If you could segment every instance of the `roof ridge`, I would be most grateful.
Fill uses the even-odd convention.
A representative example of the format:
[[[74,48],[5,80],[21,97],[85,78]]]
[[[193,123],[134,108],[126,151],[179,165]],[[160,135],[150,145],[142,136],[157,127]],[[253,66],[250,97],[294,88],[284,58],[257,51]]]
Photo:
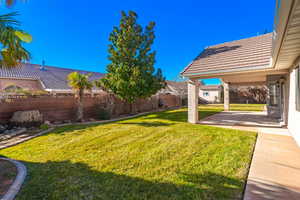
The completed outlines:
[[[62,70],[66,70],[70,71],[68,70],[74,71],[78,71],[90,73],[97,73],[104,74],[106,73],[91,71],[84,70],[78,69],[68,68],[56,66],[43,65],[47,68],[52,68]],[[23,63],[21,64],[35,66],[37,67],[42,66],[40,64],[28,63]]]
[[[230,43],[239,41],[251,39],[265,36],[271,34],[273,34],[273,32],[268,32],[270,33],[260,34],[262,35],[253,36],[246,38],[239,39],[235,40],[227,41],[225,42],[212,45],[210,45],[204,48],[204,50],[208,48],[220,45],[223,45],[227,43]]]

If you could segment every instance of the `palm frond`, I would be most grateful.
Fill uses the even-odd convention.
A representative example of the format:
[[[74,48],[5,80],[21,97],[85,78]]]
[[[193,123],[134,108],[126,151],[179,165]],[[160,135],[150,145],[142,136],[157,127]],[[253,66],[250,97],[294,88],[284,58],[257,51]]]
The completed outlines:
[[[31,59],[30,58],[30,53],[22,46],[24,41],[25,42],[31,42],[32,39],[30,35],[19,29],[18,27],[20,24],[14,17],[18,15],[17,11],[16,12],[10,13],[4,15],[0,15],[0,41],[2,48],[0,54],[0,68],[3,67],[7,67],[5,68],[18,66],[20,62]]]
[[[17,12],[12,12],[10,13],[0,15],[0,26],[4,25],[5,26],[19,26],[20,24],[20,22],[14,18],[20,14]]]

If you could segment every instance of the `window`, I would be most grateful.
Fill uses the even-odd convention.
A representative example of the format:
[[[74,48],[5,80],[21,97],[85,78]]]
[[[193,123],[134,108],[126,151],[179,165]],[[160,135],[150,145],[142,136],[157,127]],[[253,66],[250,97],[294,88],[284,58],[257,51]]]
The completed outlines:
[[[298,68],[300,67],[296,68],[295,72],[296,74],[295,84],[296,92],[295,90],[296,104],[296,110],[299,111],[300,111],[300,68]]]
[[[272,82],[274,83],[270,83],[269,88],[269,99],[270,97],[269,105],[272,106],[277,106],[279,102],[278,101],[279,88],[277,83],[276,85],[276,82]]]
[[[209,96],[209,92],[203,92],[203,96]]]

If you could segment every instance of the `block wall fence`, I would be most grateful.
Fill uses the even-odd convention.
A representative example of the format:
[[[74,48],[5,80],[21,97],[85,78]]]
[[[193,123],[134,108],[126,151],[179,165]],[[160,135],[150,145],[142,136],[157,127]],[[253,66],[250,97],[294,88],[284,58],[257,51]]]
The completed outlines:
[[[18,111],[35,110],[39,110],[43,115],[45,120],[52,122],[67,120],[74,120],[77,105],[74,96],[44,96],[19,96],[4,98],[0,99],[0,124],[7,123],[12,116],[14,112]],[[92,118],[97,119],[98,116],[101,109],[109,112],[112,117],[116,117],[130,113],[130,105],[110,94],[104,93],[93,97],[89,96],[84,97],[84,117],[88,119]],[[181,100],[178,96],[167,94],[159,94],[146,99],[139,99],[134,105],[135,112],[144,112],[157,110],[159,108],[169,108],[181,106]]]

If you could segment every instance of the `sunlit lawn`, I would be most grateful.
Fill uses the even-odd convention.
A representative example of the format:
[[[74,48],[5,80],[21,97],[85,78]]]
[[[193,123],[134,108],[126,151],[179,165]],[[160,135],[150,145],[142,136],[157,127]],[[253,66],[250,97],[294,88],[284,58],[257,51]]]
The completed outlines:
[[[241,198],[256,137],[255,133],[186,123],[186,109],[155,113],[123,121],[104,124],[84,126],[68,126],[59,128],[48,134],[10,148],[0,151],[0,155],[20,160],[28,167],[28,175],[25,184],[17,198],[27,200],[40,199],[108,199],[134,200],[138,199],[171,200],[184,199],[188,200],[199,199],[236,199]],[[201,118],[223,110],[221,106],[201,106]]]
[[[265,104],[230,104],[230,110],[233,111],[263,111],[264,109]],[[218,109],[223,110],[224,105],[222,104],[207,104],[209,105],[204,105],[200,106],[200,110],[203,106],[204,109],[209,108]]]

